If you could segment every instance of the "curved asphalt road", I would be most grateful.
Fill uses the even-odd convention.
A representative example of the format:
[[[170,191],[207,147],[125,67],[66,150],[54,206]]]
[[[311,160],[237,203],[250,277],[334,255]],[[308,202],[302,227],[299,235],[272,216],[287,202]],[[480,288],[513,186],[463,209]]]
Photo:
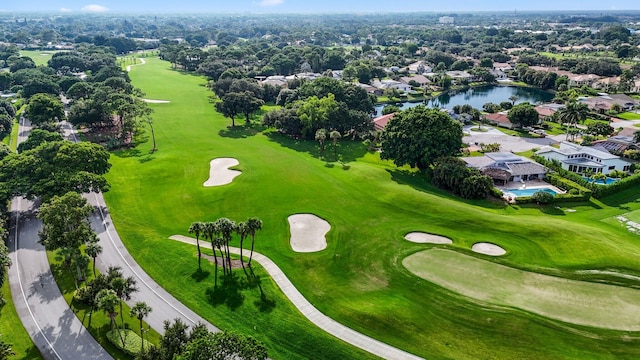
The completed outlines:
[[[31,202],[21,198],[15,198],[11,204],[11,221],[9,246],[12,265],[9,271],[9,279],[12,296],[17,311],[24,326],[45,359],[84,359],[107,360],[112,358],[95,340],[74,314],[64,299],[52,275],[44,247],[38,243],[38,233],[42,224],[35,216],[36,206]],[[19,130],[19,143],[29,135],[30,127],[22,118]]]

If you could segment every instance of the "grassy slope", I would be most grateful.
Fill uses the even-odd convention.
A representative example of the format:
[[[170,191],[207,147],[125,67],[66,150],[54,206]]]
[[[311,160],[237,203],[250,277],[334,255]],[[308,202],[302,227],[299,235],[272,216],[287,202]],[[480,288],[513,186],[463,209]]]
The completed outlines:
[[[626,112],[622,113],[615,115],[615,117],[627,120],[640,120],[640,114],[632,112]]]
[[[15,353],[14,359],[43,359],[39,351],[24,328],[15,309],[10,290],[8,279],[1,288],[3,298],[6,300],[6,304],[0,307],[0,328],[1,340],[12,345],[12,349]]]
[[[147,65],[133,68],[131,79],[151,98],[169,99],[173,103],[154,105],[159,152],[149,156],[150,142],[112,156],[113,167],[109,177],[114,189],[106,195],[115,222],[128,248],[145,269],[166,288],[219,326],[256,335],[268,344],[274,358],[304,357],[331,358],[320,350],[333,345],[312,328],[306,328],[287,302],[278,300],[270,313],[259,312],[247,301],[231,311],[229,306],[207,304],[206,290],[211,287],[211,278],[199,283],[192,277],[196,264],[192,248],[165,240],[170,234],[184,233],[193,220],[213,220],[222,216],[238,220],[257,215],[266,225],[258,236],[256,249],[274,259],[306,297],[324,313],[349,326],[394,345],[430,358],[478,358],[490,353],[497,358],[613,358],[637,353],[636,342],[623,342],[621,333],[593,330],[594,339],[565,331],[565,326],[523,314],[482,308],[409,273],[401,264],[403,258],[426,247],[402,240],[406,231],[421,230],[449,236],[463,253],[477,240],[490,240],[510,250],[508,255],[495,261],[526,269],[571,276],[574,269],[614,268],[639,273],[640,246],[621,225],[598,221],[640,207],[635,194],[628,192],[610,200],[612,206],[603,203],[574,206],[577,212],[565,214],[556,209],[514,208],[484,202],[464,203],[430,187],[423,178],[379,160],[378,154],[366,154],[360,145],[342,141],[339,151],[351,169],[324,166],[313,143],[299,142],[245,128],[227,129],[230,122],[214,112],[202,79],[168,70],[170,65],[150,58]],[[300,212],[311,212],[331,222],[327,251],[303,255],[292,252],[288,244],[287,216]],[[238,157],[243,174],[230,185],[218,188],[202,188],[212,157]]]
[[[19,55],[30,57],[34,61],[37,66],[42,65],[46,65],[51,58],[53,54],[60,51],[32,50],[21,50]]]
[[[494,304],[522,309],[550,318],[577,324],[619,330],[627,330],[638,331],[640,323],[640,290],[610,285],[567,279],[520,270],[444,249],[435,248],[416,253],[404,259],[403,264],[413,273],[425,279],[468,297]],[[615,293],[615,297],[610,296]]]

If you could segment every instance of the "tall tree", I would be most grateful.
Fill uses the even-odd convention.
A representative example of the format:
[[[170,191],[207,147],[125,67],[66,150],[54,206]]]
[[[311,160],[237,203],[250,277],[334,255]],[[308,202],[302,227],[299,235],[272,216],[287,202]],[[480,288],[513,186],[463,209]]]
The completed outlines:
[[[334,152],[334,161],[337,161],[337,141],[342,137],[340,133],[340,132],[333,130],[329,135],[331,139],[332,139]]]
[[[240,246],[239,244],[240,252],[240,257],[241,263],[244,270],[243,253],[243,243],[249,234],[249,230],[248,226],[246,222],[239,222],[236,227],[236,231],[240,238]]]
[[[231,261],[229,248],[229,244],[232,238],[233,233],[235,233],[236,229],[236,223],[228,218],[218,218],[215,223],[215,227],[217,232],[220,236],[223,242],[223,246],[225,254],[224,255],[228,264],[229,274],[231,274]]]
[[[215,224],[212,222],[207,222],[204,224],[203,235],[208,239],[211,244],[213,255],[215,267],[214,276],[214,287],[217,287],[218,263],[218,260],[216,252],[216,247],[218,239],[216,232]]]
[[[257,231],[262,229],[263,225],[263,223],[259,218],[255,217],[251,217],[246,220],[246,223],[248,234],[251,235],[251,251],[249,260],[248,264],[249,266],[251,265],[252,257],[254,250],[255,239],[255,235]]]
[[[577,127],[577,124],[585,120],[588,116],[589,110],[586,104],[578,102],[574,100],[569,100],[564,107],[557,111],[557,117],[561,123],[567,123],[567,135],[566,139],[571,141],[575,140],[575,135]]]
[[[141,347],[141,351],[144,352],[144,338],[143,319],[151,313],[152,309],[149,305],[144,302],[137,302],[130,310],[130,317],[136,317],[139,321],[140,333],[142,341]]]
[[[196,237],[198,256],[198,268],[201,269],[201,250],[199,242],[200,235],[204,234],[205,230],[205,224],[202,222],[193,222],[190,226],[188,230],[188,232],[194,234]]]
[[[102,248],[97,242],[92,242],[88,244],[87,245],[85,249],[85,253],[92,258],[92,268],[94,276],[96,275],[96,271],[95,267],[96,257],[100,254],[101,254],[103,249]]]
[[[382,146],[381,159],[392,159],[397,166],[409,165],[424,171],[437,159],[444,156],[451,156],[458,153],[462,144],[462,129],[461,124],[452,119],[449,115],[437,109],[429,109],[421,105],[396,114],[388,123],[381,135]]]
[[[36,94],[29,99],[29,100],[25,115],[35,126],[46,123],[52,123],[64,120],[65,119],[64,106],[58,97],[48,94]]]
[[[120,314],[122,330],[124,331],[123,302],[130,300],[133,293],[139,291],[136,287],[136,280],[132,277],[125,277],[121,276],[115,278],[111,280],[110,285],[111,289],[113,289],[118,297],[119,301]]]
[[[534,125],[539,123],[539,117],[538,113],[530,103],[526,102],[514,106],[508,111],[507,116],[510,121],[515,124],[521,127],[525,127]]]
[[[318,129],[315,134],[315,140],[319,142],[320,146],[320,152],[321,154],[325,151],[324,150],[325,141],[327,137],[327,133],[326,129],[322,128],[320,129]]]
[[[111,331],[115,330],[116,323],[115,319],[117,315],[116,308],[119,303],[119,299],[114,290],[108,289],[103,289],[96,296],[98,307],[100,309],[107,313],[110,319],[111,327]]]
[[[222,97],[220,101],[215,104],[215,109],[219,112],[224,116],[230,118],[232,121],[232,127],[235,127],[235,117],[241,113],[242,113],[244,97],[241,93],[227,93]]]

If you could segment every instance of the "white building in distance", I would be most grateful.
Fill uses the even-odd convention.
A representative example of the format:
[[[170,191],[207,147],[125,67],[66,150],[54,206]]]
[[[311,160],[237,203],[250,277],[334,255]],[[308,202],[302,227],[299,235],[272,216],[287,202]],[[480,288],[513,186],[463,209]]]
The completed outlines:
[[[439,23],[442,24],[453,24],[454,22],[454,17],[448,16],[443,16],[439,18]]]

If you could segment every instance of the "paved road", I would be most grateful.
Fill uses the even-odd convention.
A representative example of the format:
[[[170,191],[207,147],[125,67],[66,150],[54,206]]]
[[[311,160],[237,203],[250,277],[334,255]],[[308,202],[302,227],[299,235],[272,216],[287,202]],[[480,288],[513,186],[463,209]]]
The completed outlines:
[[[12,265],[9,271],[9,279],[13,301],[24,326],[45,359],[85,359],[106,360],[112,358],[95,340],[73,313],[62,296],[51,273],[44,247],[38,243],[38,233],[42,223],[34,216],[36,207],[32,202],[16,197],[11,204],[11,221],[9,246]],[[28,135],[30,125],[22,119],[19,130],[19,141],[23,141]]]
[[[189,309],[157,284],[133,259],[123,244],[113,224],[102,194],[98,193],[84,194],[90,204],[97,209],[90,218],[93,230],[98,234],[99,242],[104,251],[97,258],[97,268],[102,272],[106,272],[109,266],[119,266],[125,276],[131,276],[136,280],[139,291],[133,294],[131,300],[127,302],[132,307],[137,301],[143,301],[152,307],[152,311],[146,320],[151,327],[160,333],[164,333],[163,324],[165,320],[171,320],[179,318],[187,325],[192,325],[203,322],[212,332],[220,330]],[[71,141],[77,141],[75,131],[69,123],[62,123],[65,138]]]
[[[463,128],[463,132],[469,136],[463,136],[463,142],[471,145],[475,145],[475,143],[483,143],[488,144],[493,143],[497,143],[501,144],[501,151],[524,152],[536,148],[540,149],[544,146],[558,143],[560,141],[564,140],[565,135],[558,136],[550,136],[543,138],[526,138],[508,135],[492,127],[486,126],[482,126],[489,131],[484,132],[472,131],[478,126],[474,125],[468,125]]]
[[[267,257],[254,251],[253,255],[253,259],[261,265],[265,269],[278,285],[287,297],[299,311],[313,323],[326,332],[352,345],[385,359],[410,360],[423,359],[419,357],[369,337],[339,323],[325,315],[313,306],[295,287],[280,268],[271,260]],[[196,246],[196,239],[181,235],[175,235],[170,237],[171,239]],[[211,243],[201,241],[200,246],[206,248],[211,249]],[[230,247],[231,252],[238,255],[241,253],[239,248]]]

